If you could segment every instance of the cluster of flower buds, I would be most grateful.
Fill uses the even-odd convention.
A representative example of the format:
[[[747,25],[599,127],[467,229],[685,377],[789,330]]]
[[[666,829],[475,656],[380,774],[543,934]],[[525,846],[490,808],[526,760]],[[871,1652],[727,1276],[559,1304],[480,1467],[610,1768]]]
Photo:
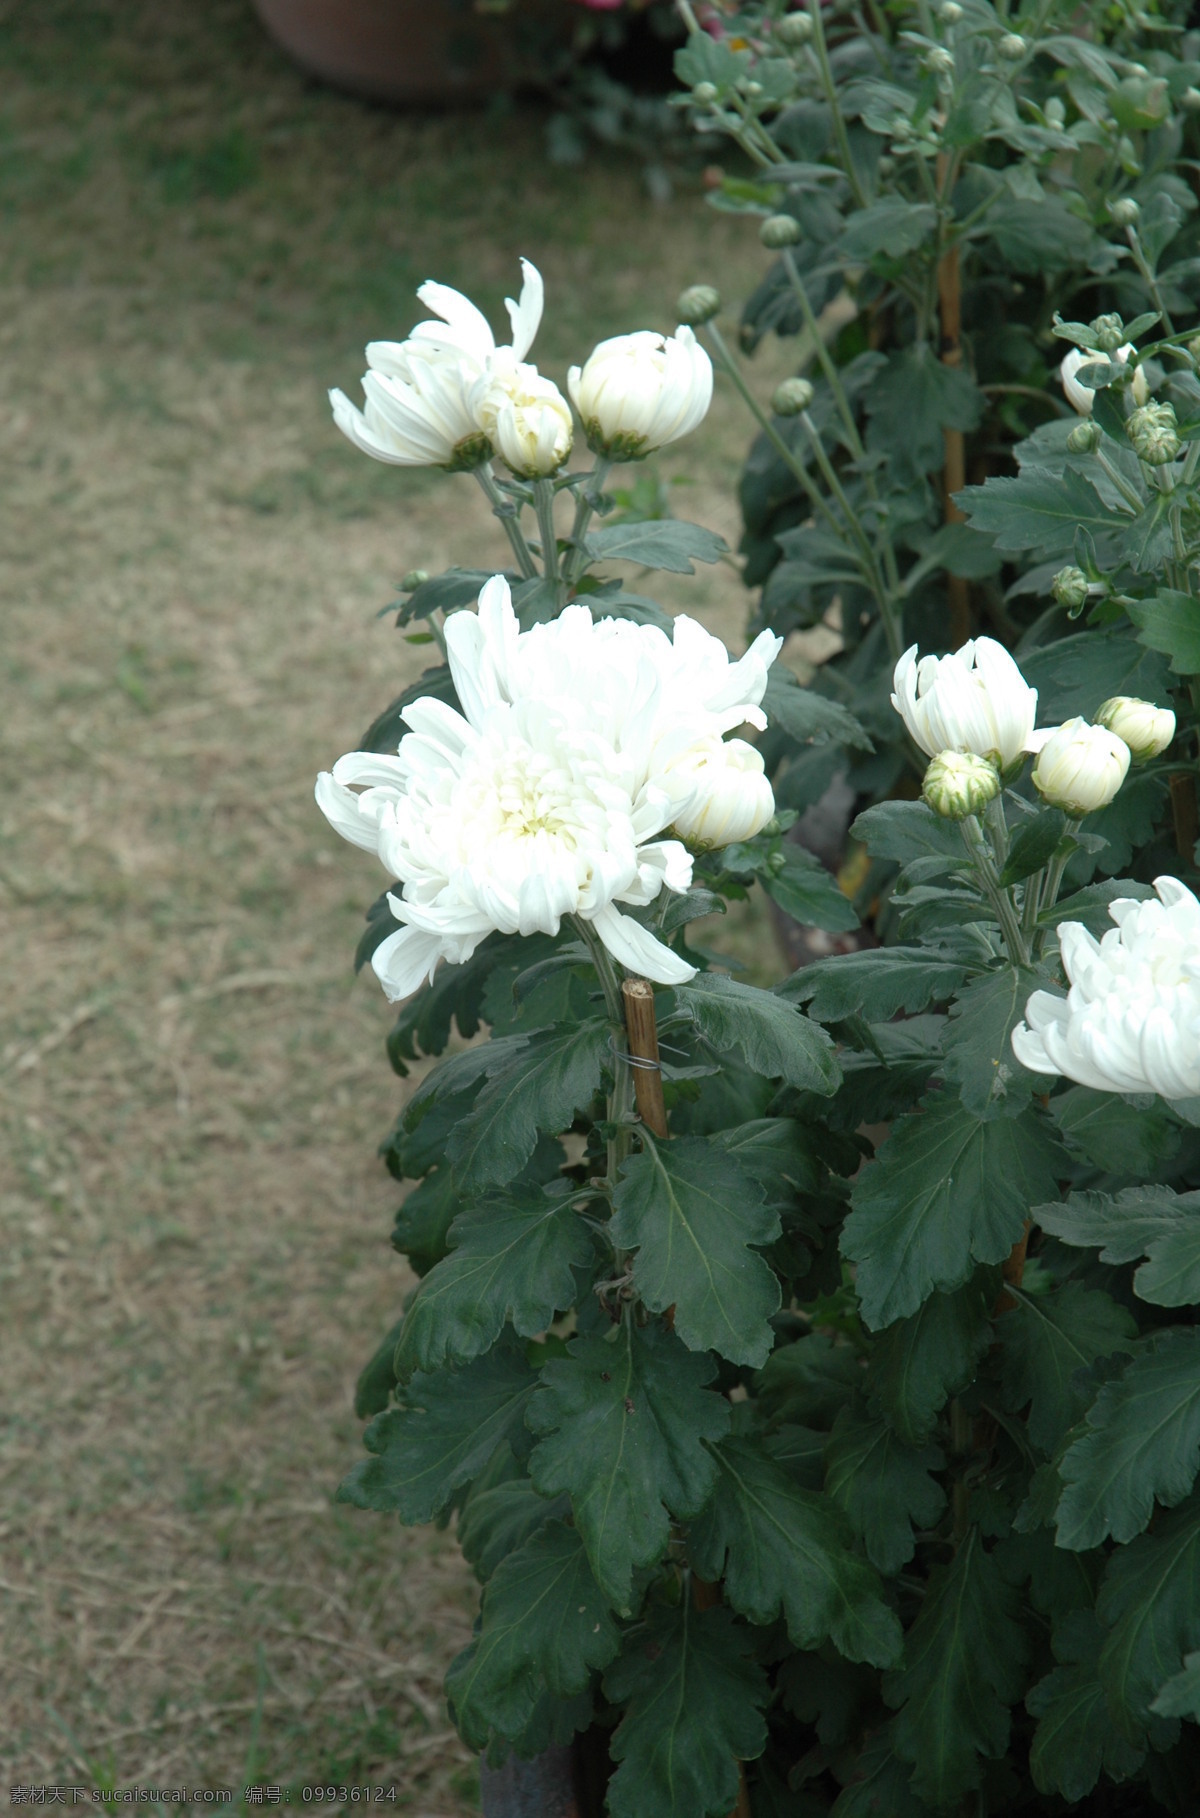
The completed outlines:
[[[556,385],[525,359],[541,321],[544,291],[540,273],[523,259],[524,282],[519,300],[506,302],[512,329],[512,343],[498,347],[484,314],[460,292],[430,281],[416,293],[437,319],[421,322],[403,342],[378,342],[368,345],[362,410],[337,389],[329,393],[336,424],[357,447],[379,461],[402,466],[437,466],[449,471],[471,470],[498,454],[518,478],[537,479],[557,474],[569,457],[575,436],[571,406]],[[706,414],[712,395],[712,364],[686,324],[671,337],[645,331],[600,343],[583,367],[570,369],[569,389],[592,449],[612,459],[637,459],[692,431]]]
[[[922,789],[928,805],[945,818],[958,819],[979,813],[999,792],[1004,780],[1015,780],[1030,753],[1035,754],[1032,782],[1044,801],[1077,819],[1109,804],[1121,786],[1133,760],[1144,761],[1163,752],[1176,734],[1174,712],[1131,697],[1113,697],[1099,708],[1094,725],[1076,717],[1057,727],[1035,729],[1038,692],[1027,684],[1012,656],[995,641],[980,637],[949,656],[918,659],[915,645],[896,664],[892,702],[918,747],[932,758]]]

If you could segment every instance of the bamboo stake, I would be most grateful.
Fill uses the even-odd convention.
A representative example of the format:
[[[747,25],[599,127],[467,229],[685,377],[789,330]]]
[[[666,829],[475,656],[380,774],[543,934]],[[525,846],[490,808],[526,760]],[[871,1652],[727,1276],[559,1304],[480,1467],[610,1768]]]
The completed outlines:
[[[637,1110],[643,1122],[655,1137],[666,1139],[668,1131],[658,1046],[653,986],[643,979],[632,978],[624,980],[622,987],[629,1052],[633,1065],[634,1088]]]
[[[1017,1289],[1021,1288],[1027,1255],[1027,1250],[1032,1222],[1026,1219],[1022,1236],[1013,1246],[1008,1257],[1003,1264],[1002,1273],[1007,1286]],[[994,1317],[1018,1305],[1015,1297],[1003,1289],[996,1302]]]
[[[1177,772],[1170,775],[1169,784],[1176,848],[1180,858],[1190,865],[1193,861],[1194,852],[1200,830],[1200,818],[1198,814],[1195,773],[1190,772]]]

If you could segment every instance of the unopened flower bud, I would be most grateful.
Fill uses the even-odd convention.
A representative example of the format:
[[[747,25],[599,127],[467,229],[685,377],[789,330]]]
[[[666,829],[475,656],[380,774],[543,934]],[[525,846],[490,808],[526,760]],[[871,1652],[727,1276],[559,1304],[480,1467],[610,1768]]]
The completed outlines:
[[[1172,710],[1157,707],[1152,703],[1133,697],[1118,696],[1105,701],[1095,714],[1095,723],[1108,729],[1128,746],[1135,760],[1144,761],[1157,756],[1168,747],[1175,735],[1176,717]]]
[[[400,590],[407,593],[411,593],[428,581],[430,577],[428,572],[422,569],[412,569],[405,574],[400,583]]]
[[[1190,85],[1180,97],[1180,106],[1188,111],[1195,111],[1200,110],[1200,90]]]
[[[772,409],[775,414],[782,417],[796,416],[808,409],[813,397],[813,385],[803,377],[792,377],[780,383],[772,397]]]
[[[1096,338],[1097,349],[1106,354],[1110,354],[1122,347],[1125,337],[1124,324],[1120,315],[1113,313],[1099,315],[1089,325]]]
[[[933,46],[925,54],[922,60],[926,68],[936,75],[953,75],[955,68],[955,60],[951,51],[941,46]]]
[[[963,10],[957,0],[944,0],[939,10],[939,16],[942,22],[947,25],[955,24],[962,18]]]
[[[877,170],[880,177],[890,176],[895,168],[895,160],[889,155],[885,154],[878,159]]]
[[[1054,96],[1046,101],[1043,111],[1045,120],[1048,126],[1059,131],[1065,125],[1066,115],[1065,107],[1060,97]]]
[[[696,84],[692,90],[692,99],[695,104],[702,106],[708,106],[716,102],[719,92],[715,84],[710,81],[703,81]]]
[[[760,228],[760,239],[765,248],[776,250],[797,244],[802,239],[802,231],[799,223],[793,216],[785,214],[776,214],[764,220]]]
[[[693,327],[701,325],[714,318],[720,308],[720,294],[714,287],[702,284],[689,287],[682,292],[677,302],[677,312],[680,322]]]
[[[1117,198],[1110,205],[1110,218],[1115,225],[1122,227],[1134,226],[1140,217],[1140,206],[1134,198],[1130,197]]]
[[[1112,801],[1128,773],[1130,747],[1112,731],[1075,717],[1054,730],[1043,743],[1033,766],[1032,781],[1045,801],[1076,819],[1102,808]]]
[[[807,12],[794,12],[779,19],[775,27],[775,34],[779,42],[788,47],[799,47],[809,42],[813,34],[813,23]]]
[[[756,80],[750,79],[739,83],[740,90],[745,97],[752,100],[759,98],[763,92],[763,85]]]
[[[947,750],[934,757],[925,774],[922,793],[926,802],[941,817],[954,820],[981,813],[1000,792],[1001,780],[997,766],[987,758],[973,754]]]
[[[1069,452],[1077,454],[1083,454],[1093,452],[1101,440],[1101,432],[1098,425],[1086,420],[1077,424],[1069,433],[1066,442]]]
[[[1015,62],[1023,59],[1026,53],[1027,48],[1025,40],[1020,35],[1013,33],[1006,33],[1001,36],[997,43],[996,49],[999,56],[1006,60]]]
[[[1143,404],[1133,412],[1126,424],[1129,440],[1140,459],[1152,466],[1163,465],[1175,460],[1182,448],[1174,408],[1168,403],[1151,403]]]
[[[1076,566],[1066,566],[1055,574],[1052,584],[1053,597],[1059,605],[1075,613],[1082,608],[1088,597],[1089,587],[1086,575]]]

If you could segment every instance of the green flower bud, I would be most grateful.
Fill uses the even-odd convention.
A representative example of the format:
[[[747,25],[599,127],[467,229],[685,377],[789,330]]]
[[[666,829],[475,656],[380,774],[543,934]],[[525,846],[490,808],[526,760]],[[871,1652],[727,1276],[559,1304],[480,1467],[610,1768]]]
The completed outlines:
[[[1126,341],[1123,321],[1120,315],[1111,312],[1093,319],[1089,326],[1096,337],[1098,349],[1107,355],[1118,350]]]
[[[779,19],[775,27],[775,34],[779,42],[786,47],[799,47],[808,43],[813,34],[813,26],[811,18],[807,12],[794,12]]]
[[[1178,433],[1178,426],[1174,408],[1168,403],[1150,402],[1133,411],[1125,426],[1130,441],[1140,459],[1150,465],[1164,465],[1176,459],[1182,446]]]
[[[719,293],[714,287],[702,284],[689,287],[682,292],[677,303],[677,315],[680,323],[695,327],[710,321],[719,311],[721,302]]]
[[[1078,612],[1088,599],[1089,586],[1086,575],[1077,566],[1066,566],[1055,574],[1052,583],[1052,594],[1058,604],[1073,612]]]
[[[786,214],[776,214],[763,221],[760,228],[760,239],[765,248],[776,250],[797,244],[802,239],[802,231],[798,222],[794,217]]]
[[[405,574],[400,583],[400,592],[411,593],[428,581],[430,577],[428,572],[422,569],[412,569]]]
[[[1005,60],[1015,62],[1022,60],[1026,54],[1027,46],[1024,38],[1015,33],[1006,33],[1000,37],[996,46],[997,54]]]
[[[1200,90],[1194,87],[1189,86],[1180,97],[1180,106],[1188,111],[1195,111],[1200,110]]]
[[[957,0],[943,0],[943,4],[938,8],[939,17],[944,24],[952,25],[958,22],[963,16],[963,9]]]
[[[880,177],[890,176],[895,171],[895,160],[890,156],[886,154],[878,158],[877,171]]]
[[[942,818],[957,820],[980,813],[1001,791],[1000,771],[991,760],[972,753],[961,753],[947,750],[934,757],[925,774],[922,793],[929,806]]]
[[[1044,117],[1048,126],[1056,130],[1060,130],[1065,125],[1066,115],[1065,107],[1060,97],[1054,96],[1047,100],[1044,107]]]
[[[1140,215],[1140,206],[1133,197],[1122,197],[1112,202],[1110,206],[1110,217],[1115,226],[1126,227],[1136,225]]]
[[[955,70],[955,60],[951,51],[941,46],[933,46],[925,54],[922,61],[925,68],[936,75],[947,76],[953,75]]]
[[[692,92],[692,101],[701,106],[707,106],[716,102],[719,92],[715,84],[709,81],[702,81],[694,86]]]
[[[763,93],[763,85],[753,78],[739,83],[739,88],[745,97],[752,100],[760,97]]]
[[[1085,419],[1079,423],[1072,429],[1067,438],[1067,447],[1070,452],[1080,454],[1093,452],[1101,440],[1101,432],[1097,424]]]
[[[796,416],[807,410],[813,399],[813,385],[803,377],[792,377],[782,382],[776,389],[771,400],[773,413],[782,417]]]

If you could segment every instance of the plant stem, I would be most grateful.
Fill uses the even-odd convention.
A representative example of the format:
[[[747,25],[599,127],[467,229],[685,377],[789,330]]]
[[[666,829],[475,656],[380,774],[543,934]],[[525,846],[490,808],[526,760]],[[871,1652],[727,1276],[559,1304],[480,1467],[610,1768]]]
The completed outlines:
[[[561,608],[563,598],[558,556],[557,537],[554,521],[554,488],[551,482],[545,479],[538,479],[533,484],[535,509],[541,538],[543,567],[546,579],[554,586],[557,606]]]
[[[587,564],[587,555],[583,540],[592,517],[598,508],[612,462],[606,457],[598,456],[594,468],[577,488],[575,514],[570,533],[570,546],[563,561],[563,579],[565,592],[568,597]]]
[[[808,12],[813,25],[811,48],[816,60],[826,100],[830,108],[834,131],[843,168],[858,208],[867,206],[869,199],[862,186],[851,152],[845,119],[840,108],[823,27],[821,0],[808,0]]]
[[[1094,456],[1101,468],[1121,495],[1136,513],[1141,513],[1146,503],[1113,465],[1101,449],[1097,448],[1094,452]]]
[[[1054,907],[1066,867],[1072,854],[1068,852],[1052,859],[1042,874],[1037,893],[1037,914]],[[1081,820],[1068,818],[1064,831],[1064,839],[1072,837],[1079,831]]]
[[[1166,307],[1158,281],[1147,260],[1136,227],[1131,226],[1126,229],[1126,237],[1131,249],[1135,263],[1147,286],[1154,306],[1158,311],[1169,336],[1173,336],[1176,332],[1170,314]]]
[[[959,824],[962,839],[984,892],[997,915],[1010,961],[1024,967],[1029,964],[1029,954],[1009,892],[1000,885],[991,853],[975,816],[966,816]]]
[[[506,535],[523,578],[532,579],[538,575],[538,569],[519,522],[519,508],[502,493],[489,467],[485,464],[475,469],[475,475]]]
[[[623,998],[617,966],[588,922],[580,915],[570,918],[588,950],[603,993],[610,1027],[613,1070],[613,1088],[607,1100],[607,1121],[615,1127],[607,1140],[607,1177],[611,1188],[629,1151],[630,1127],[634,1104],[633,1070],[627,1057]]]

